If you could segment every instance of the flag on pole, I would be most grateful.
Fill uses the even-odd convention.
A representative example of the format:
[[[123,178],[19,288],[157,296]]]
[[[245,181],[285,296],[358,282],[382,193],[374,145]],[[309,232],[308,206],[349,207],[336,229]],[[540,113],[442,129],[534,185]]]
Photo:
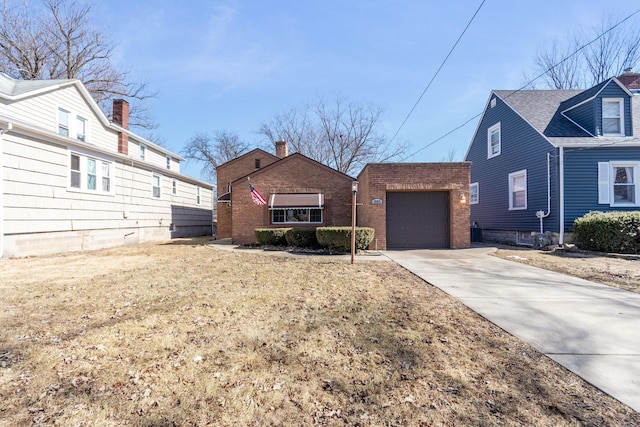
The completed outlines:
[[[264,198],[254,186],[249,182],[250,191],[252,196],[253,202],[254,204],[261,205],[266,205],[267,203],[265,199]]]

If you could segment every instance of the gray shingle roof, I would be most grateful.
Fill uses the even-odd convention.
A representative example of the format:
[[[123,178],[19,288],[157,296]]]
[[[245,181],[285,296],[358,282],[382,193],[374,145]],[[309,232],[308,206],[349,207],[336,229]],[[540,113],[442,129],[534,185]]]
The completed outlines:
[[[10,96],[17,96],[42,89],[57,86],[61,84],[68,84],[74,80],[61,79],[57,80],[21,80],[15,79],[0,72],[0,93]]]
[[[576,136],[580,137],[585,136],[589,135],[562,116],[560,106],[562,103],[583,93],[583,90],[522,90],[518,91],[508,90],[495,90],[494,93],[499,97],[540,132],[546,136]]]

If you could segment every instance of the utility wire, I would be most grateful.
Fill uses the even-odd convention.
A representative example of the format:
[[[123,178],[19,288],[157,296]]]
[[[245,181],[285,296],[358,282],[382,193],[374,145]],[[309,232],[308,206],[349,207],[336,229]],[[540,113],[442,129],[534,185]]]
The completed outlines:
[[[515,90],[503,98],[506,99],[518,92],[523,90],[528,87],[534,82],[545,75],[551,70],[563,63],[610,32],[640,12],[640,8],[605,31],[600,34],[594,39],[583,45],[567,56],[541,73],[537,76],[530,80],[520,88]],[[460,125],[447,132],[443,135],[432,141],[413,153],[406,156],[399,161],[404,161],[410,158],[443,139],[459,129],[462,128],[475,119],[483,114],[484,110],[483,111],[475,115]]]
[[[405,118],[389,142],[389,143],[393,142],[412,114],[421,100],[424,96],[444,66],[466,32],[473,21],[484,4],[486,0],[483,0],[479,6],[454,44],[423,91]]]

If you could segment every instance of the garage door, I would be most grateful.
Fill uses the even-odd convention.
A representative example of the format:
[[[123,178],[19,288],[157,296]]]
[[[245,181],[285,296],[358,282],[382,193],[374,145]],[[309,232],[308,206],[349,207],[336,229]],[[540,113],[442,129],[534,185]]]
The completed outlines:
[[[449,192],[387,192],[386,225],[387,249],[418,248],[449,248]]]

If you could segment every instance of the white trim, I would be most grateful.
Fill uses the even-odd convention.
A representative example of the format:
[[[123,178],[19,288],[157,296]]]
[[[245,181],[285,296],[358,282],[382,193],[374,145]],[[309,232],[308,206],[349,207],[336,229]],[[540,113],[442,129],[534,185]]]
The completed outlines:
[[[606,137],[613,136],[625,136],[624,110],[624,104],[625,106],[624,98],[606,98],[602,97],[601,100],[601,116],[602,136]],[[605,117],[604,114],[604,102],[616,102],[618,105],[620,132],[618,133],[605,133],[604,128],[604,121]],[[606,117],[609,118],[617,118],[615,117]]]
[[[475,182],[470,184],[469,189],[469,203],[472,204],[478,204],[479,202],[479,182]],[[472,193],[473,195],[473,190],[472,190],[475,186],[475,195],[476,193],[475,202]]]
[[[4,188],[4,134],[12,127],[11,123],[7,123],[0,128],[0,258],[2,258],[4,253],[4,218],[3,214],[4,208],[4,198],[3,200]]]
[[[109,159],[90,154],[86,151],[80,150],[74,150],[68,149],[67,172],[67,191],[74,192],[110,196],[115,196],[115,163],[113,159]],[[71,159],[72,155],[79,156],[80,187],[71,187]],[[87,183],[87,159],[93,159],[96,163],[96,189],[89,189]],[[105,162],[109,165],[109,191],[102,190],[102,167]]]
[[[153,199],[157,199],[162,200],[163,198],[163,194],[162,185],[163,175],[162,175],[158,173],[152,172],[151,187],[151,196]],[[154,180],[155,180],[155,177],[158,177],[158,181],[159,195],[157,196],[154,195],[154,189],[156,188]]]
[[[609,205],[610,201],[610,180],[611,170],[609,162],[598,162],[598,204],[605,204]]]
[[[636,207],[640,206],[640,183],[637,181],[640,176],[640,162],[636,161],[609,161],[609,168],[610,177],[609,182],[609,205],[612,207]],[[615,196],[615,182],[614,169],[617,168],[632,168],[634,192],[634,198],[635,202],[616,203]]]
[[[497,123],[493,125],[487,129],[487,159],[491,159],[491,158],[499,156],[501,153],[501,143],[502,137],[501,126],[501,122],[497,122]],[[498,134],[498,140],[497,145],[498,149],[495,154],[492,149],[492,145],[491,136],[496,130]]]
[[[139,160],[144,161],[146,161],[146,148],[147,148],[146,144],[142,143],[139,143],[138,145],[138,149],[139,153],[138,154]]]
[[[305,207],[301,208],[287,207],[285,208],[276,208],[270,209],[270,223],[273,224],[322,224],[324,220],[324,209],[319,207]],[[308,210],[309,221],[286,221],[286,210]],[[285,211],[285,221],[279,222],[275,222],[273,215],[275,211]],[[321,218],[319,222],[317,221],[311,221],[311,210],[319,210]]]
[[[196,186],[196,205],[200,205],[201,203],[201,188],[200,186]]]
[[[513,172],[508,175],[509,201],[509,210],[527,210],[527,203],[528,193],[527,189],[528,185],[527,180],[527,170],[525,169],[519,171]],[[524,177],[524,206],[518,206],[516,207],[513,205],[514,179],[520,177]]]

